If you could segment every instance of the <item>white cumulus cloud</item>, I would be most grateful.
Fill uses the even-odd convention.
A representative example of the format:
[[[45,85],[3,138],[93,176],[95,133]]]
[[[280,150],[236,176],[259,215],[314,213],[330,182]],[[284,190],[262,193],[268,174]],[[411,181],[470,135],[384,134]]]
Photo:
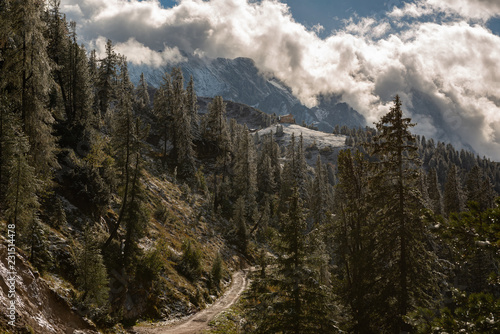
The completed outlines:
[[[393,17],[397,17],[401,18],[406,16],[416,18],[427,15],[433,14],[437,12],[441,13],[445,12],[449,15],[458,15],[464,18],[476,20],[486,21],[494,17],[500,17],[500,1],[496,0],[416,0],[418,1],[405,3],[403,7],[395,7],[390,14]]]

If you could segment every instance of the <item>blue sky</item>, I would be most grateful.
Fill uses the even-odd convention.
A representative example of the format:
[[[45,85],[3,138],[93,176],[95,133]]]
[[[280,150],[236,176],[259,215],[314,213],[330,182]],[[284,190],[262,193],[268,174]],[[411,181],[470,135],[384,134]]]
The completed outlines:
[[[379,18],[383,16],[395,6],[401,7],[404,2],[412,2],[414,1],[392,0],[280,0],[289,6],[294,19],[308,27],[311,27],[319,23],[325,28],[320,34],[321,38],[329,35],[332,30],[343,28],[343,21],[353,17],[361,17],[372,16]],[[488,28],[498,35],[500,34],[500,18],[492,18],[486,24]],[[160,0],[160,3],[166,8],[170,8],[176,5],[177,0]]]
[[[388,10],[391,5],[400,3],[400,0],[282,0],[281,2],[288,4],[294,19],[307,26],[313,26],[319,23],[325,28],[324,34],[332,30],[341,27],[343,19],[347,19],[355,14],[361,16],[378,15]],[[178,2],[174,0],[160,0],[161,4],[167,8],[172,7]]]

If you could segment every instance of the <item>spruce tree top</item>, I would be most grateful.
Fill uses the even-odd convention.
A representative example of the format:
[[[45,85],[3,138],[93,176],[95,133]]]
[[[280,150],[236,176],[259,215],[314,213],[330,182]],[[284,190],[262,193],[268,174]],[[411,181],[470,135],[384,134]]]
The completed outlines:
[[[416,124],[411,123],[411,119],[403,117],[403,113],[401,107],[402,103],[398,94],[396,95],[393,101],[394,103],[389,112],[381,118],[381,119],[376,125],[378,133],[375,139],[374,145],[372,145],[374,154],[384,156],[386,161],[390,161],[401,156],[402,152],[407,152],[408,154],[405,160],[414,160],[417,158],[411,153],[416,153],[418,148],[415,144],[415,136],[410,133],[409,129]]]

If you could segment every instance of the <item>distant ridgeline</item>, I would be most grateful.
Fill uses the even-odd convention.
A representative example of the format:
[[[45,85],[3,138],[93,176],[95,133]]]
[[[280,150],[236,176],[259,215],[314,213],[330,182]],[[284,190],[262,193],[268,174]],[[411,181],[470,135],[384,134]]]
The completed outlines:
[[[484,157],[483,158],[470,151],[462,149],[460,151],[454,148],[452,144],[440,142],[436,142],[432,139],[427,139],[423,136],[416,135],[416,140],[420,160],[423,168],[428,174],[424,178],[427,183],[431,179],[437,177],[437,181],[441,194],[445,191],[446,182],[450,176],[450,170],[454,168],[458,178],[457,180],[460,193],[461,208],[470,200],[479,200],[479,198],[490,203],[486,206],[492,207],[494,198],[500,194],[500,163],[496,162]],[[364,151],[365,144],[371,142],[376,133],[376,129],[370,128],[349,129],[346,127],[336,127],[334,133],[346,135],[346,144],[357,149]]]
[[[0,318],[0,332],[45,332],[50,324],[59,334],[69,329],[53,315],[44,323],[32,321],[33,316],[52,306],[75,310],[75,327],[118,330],[140,319],[170,319],[191,314],[213,303],[229,284],[231,271],[258,264],[261,268],[228,320],[235,332],[276,333],[482,332],[500,333],[500,272],[500,201],[494,199],[500,190],[500,165],[435,141],[411,135],[411,120],[403,117],[399,96],[373,129],[350,129],[338,121],[335,135],[315,131],[317,124],[278,124],[278,117],[239,103],[223,101],[223,97],[197,98],[195,77],[185,81],[180,67],[160,74],[156,89],[151,89],[142,74],[135,87],[130,80],[126,58],[116,53],[112,41],[107,42],[102,60],[78,43],[75,24],[68,23],[59,9],[59,1],[1,1],[0,7],[0,231],[8,240],[7,254],[11,272],[22,269],[22,275],[7,275],[8,281],[22,280],[17,298],[15,289],[0,289],[0,307],[16,319]],[[57,303],[32,303],[35,293],[30,286],[45,286]],[[336,105],[350,115],[348,106]]]

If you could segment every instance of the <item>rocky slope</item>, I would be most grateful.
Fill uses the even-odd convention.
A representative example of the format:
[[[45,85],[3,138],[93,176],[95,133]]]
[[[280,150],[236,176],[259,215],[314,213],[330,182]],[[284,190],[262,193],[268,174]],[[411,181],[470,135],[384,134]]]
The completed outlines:
[[[320,97],[319,106],[312,108],[306,107],[295,97],[290,89],[277,79],[260,73],[252,59],[244,58],[228,59],[224,58],[210,59],[203,59],[196,56],[184,54],[186,61],[162,68],[153,68],[145,66],[130,65],[130,74],[133,82],[138,82],[141,73],[143,72],[147,81],[152,85],[158,87],[161,83],[163,73],[171,70],[173,66],[181,67],[185,78],[193,77],[198,96],[207,97],[221,96],[226,100],[242,103],[261,110],[269,114],[283,115],[291,113],[300,124],[303,120],[308,124],[315,123],[321,131],[331,132],[336,125],[346,125],[350,127],[362,127],[366,124],[364,117],[345,103],[341,103],[336,96]]]
[[[292,133],[295,137],[297,142],[302,134],[303,140],[303,145],[307,162],[312,168],[315,164],[319,154],[323,163],[331,163],[335,165],[337,161],[337,156],[339,151],[348,147],[345,144],[346,136],[342,135],[336,135],[303,127],[295,124],[283,124],[283,135],[280,136],[276,136],[277,125],[273,125],[258,131],[259,136],[268,134],[272,131],[274,134],[276,142],[282,147],[282,150],[291,142]]]
[[[50,282],[40,276],[38,272],[34,271],[23,255],[18,253],[15,258],[16,273],[15,278],[16,296],[15,309],[15,319],[8,318],[6,311],[0,314],[0,333],[33,333],[62,334],[71,333],[86,334],[97,333],[94,326],[89,323],[71,309],[64,291],[55,291],[56,282]],[[5,311],[10,306],[9,289],[7,283],[12,276],[9,269],[10,267],[7,260],[7,254],[6,240],[2,238],[0,246],[0,308]],[[14,326],[8,325],[14,319]]]

